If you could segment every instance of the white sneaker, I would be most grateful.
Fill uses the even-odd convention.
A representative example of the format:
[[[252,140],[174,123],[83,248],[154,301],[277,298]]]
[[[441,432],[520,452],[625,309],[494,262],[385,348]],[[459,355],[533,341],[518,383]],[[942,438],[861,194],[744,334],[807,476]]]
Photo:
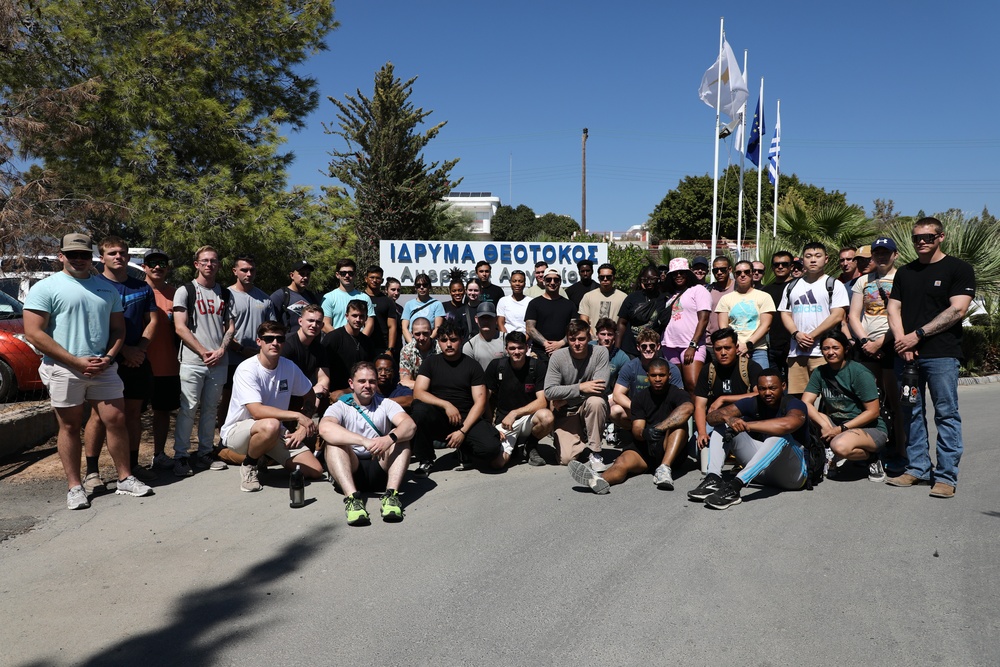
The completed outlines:
[[[99,473],[88,473],[85,477],[82,483],[82,488],[85,494],[89,497],[94,495],[98,490],[105,491],[105,484],[101,478]]]
[[[605,462],[601,454],[592,452],[589,457],[588,462],[589,467],[595,472],[598,473],[605,471],[612,466]]]
[[[246,492],[256,492],[261,491],[262,487],[258,477],[258,471],[256,466],[240,465],[241,477],[241,491]]]
[[[600,476],[597,472],[578,461],[570,461],[568,468],[571,475],[575,481],[590,488],[595,493],[601,495],[609,493],[610,487],[609,483]]]
[[[84,490],[80,484],[70,489],[67,494],[67,509],[72,510],[85,509],[90,507],[90,503]]]
[[[665,490],[674,490],[674,485],[671,468],[664,464],[662,464],[656,468],[653,477],[654,484],[658,489]]]
[[[116,495],[126,495],[138,497],[146,496],[152,494],[152,489],[147,485],[137,479],[134,475],[130,475],[124,480],[117,482]]]

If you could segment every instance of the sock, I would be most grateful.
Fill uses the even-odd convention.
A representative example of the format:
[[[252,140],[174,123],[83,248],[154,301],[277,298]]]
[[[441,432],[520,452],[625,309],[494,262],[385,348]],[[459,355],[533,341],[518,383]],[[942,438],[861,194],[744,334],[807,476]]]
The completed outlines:
[[[396,490],[391,488],[386,488],[384,495],[387,496],[391,496],[396,493]]]
[[[739,477],[735,477],[731,483],[737,491],[741,490],[745,485],[745,483]]]
[[[257,459],[248,455],[244,459],[242,466],[256,466],[258,463],[258,459]]]
[[[99,456],[86,456],[86,474],[99,473]]]
[[[138,450],[130,450],[130,466],[134,468],[134,467],[138,466],[139,452]]]

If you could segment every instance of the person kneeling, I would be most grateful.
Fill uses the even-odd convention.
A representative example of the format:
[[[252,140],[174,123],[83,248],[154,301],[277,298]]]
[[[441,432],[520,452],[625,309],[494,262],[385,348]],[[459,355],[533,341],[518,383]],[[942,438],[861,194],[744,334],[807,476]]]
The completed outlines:
[[[646,372],[651,386],[638,392],[631,404],[633,417],[632,430],[634,442],[628,443],[609,468],[601,474],[575,459],[569,463],[569,470],[574,479],[599,494],[608,494],[611,485],[620,484],[630,477],[653,471],[653,482],[659,489],[672,490],[674,486],[670,467],[684,447],[687,437],[686,425],[694,410],[689,394],[670,383],[669,362],[661,358],[651,360]]]
[[[410,461],[410,442],[416,430],[415,423],[395,401],[383,397],[377,393],[378,382],[374,366],[368,362],[358,362],[351,368],[349,380],[350,391],[329,407],[320,423],[319,432],[326,444],[325,457],[327,467],[335,483],[343,491],[348,525],[367,525],[370,520],[359,492],[385,490],[380,499],[382,519],[387,522],[402,521],[404,513],[398,492]]]
[[[807,407],[800,399],[785,394],[786,385],[782,380],[778,369],[770,368],[759,373],[757,385],[758,394],[711,411],[708,415],[708,422],[715,428],[709,440],[709,472],[699,486],[687,494],[690,500],[703,501],[711,509],[724,509],[741,502],[740,493],[742,488],[758,477],[766,484],[784,489],[800,489],[806,484],[807,468],[803,444],[808,442]],[[734,479],[724,484],[721,474],[723,464],[731,452],[743,467]]]
[[[221,430],[222,445],[245,457],[241,465],[241,490],[245,492],[260,491],[262,487],[258,477],[258,460],[266,455],[290,471],[301,465],[304,476],[311,479],[320,479],[324,471],[305,441],[318,433],[315,423],[303,413],[288,410],[292,396],[303,397],[303,405],[310,405],[314,403],[313,384],[291,359],[281,357],[281,351],[286,339],[284,326],[274,321],[265,321],[257,329],[256,341],[261,351],[240,363],[235,373],[232,393],[226,421]],[[290,433],[282,422],[296,422],[298,427]]]

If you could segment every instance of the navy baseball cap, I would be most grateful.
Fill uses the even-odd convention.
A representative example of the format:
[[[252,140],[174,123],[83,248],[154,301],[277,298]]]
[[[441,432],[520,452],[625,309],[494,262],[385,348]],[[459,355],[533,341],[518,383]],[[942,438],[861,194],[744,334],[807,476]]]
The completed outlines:
[[[880,237],[874,241],[871,245],[873,251],[878,248],[883,248],[887,249],[891,252],[897,252],[898,250],[897,246],[893,239],[886,237]]]

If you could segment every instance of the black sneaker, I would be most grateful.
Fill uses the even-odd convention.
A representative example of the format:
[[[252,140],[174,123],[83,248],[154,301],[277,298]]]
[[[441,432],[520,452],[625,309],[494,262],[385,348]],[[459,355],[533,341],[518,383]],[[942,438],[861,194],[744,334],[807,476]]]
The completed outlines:
[[[723,481],[721,477],[714,473],[709,473],[696,488],[688,493],[689,500],[704,502],[710,496],[719,490],[723,486]]]
[[[731,482],[725,484],[718,490],[705,499],[706,506],[714,509],[723,510],[733,505],[741,504],[741,499],[739,489]]]
[[[413,472],[413,476],[420,478],[425,478],[429,476],[430,471],[433,466],[433,461],[422,461]]]

